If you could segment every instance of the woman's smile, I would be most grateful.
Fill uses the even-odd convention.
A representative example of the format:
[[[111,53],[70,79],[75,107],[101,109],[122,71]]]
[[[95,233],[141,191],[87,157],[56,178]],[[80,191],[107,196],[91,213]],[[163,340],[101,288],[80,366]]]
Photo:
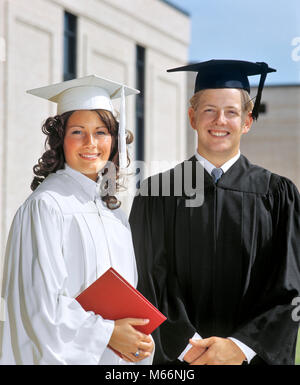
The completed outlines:
[[[92,154],[86,153],[82,153],[84,154],[79,154],[80,157],[86,160],[91,161],[96,160],[100,155],[100,153]]]

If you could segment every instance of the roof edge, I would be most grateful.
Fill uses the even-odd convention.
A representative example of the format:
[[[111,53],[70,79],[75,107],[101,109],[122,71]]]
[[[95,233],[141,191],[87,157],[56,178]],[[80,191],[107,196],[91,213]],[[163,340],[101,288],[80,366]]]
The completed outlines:
[[[176,10],[181,13],[188,17],[190,17],[190,13],[182,8],[172,3],[171,1],[167,0],[159,0],[162,2]]]
[[[264,89],[269,88],[300,88],[300,83],[274,83],[272,84],[266,84],[264,85]],[[256,84],[251,87],[252,88],[256,88],[258,87],[258,83],[256,86]]]

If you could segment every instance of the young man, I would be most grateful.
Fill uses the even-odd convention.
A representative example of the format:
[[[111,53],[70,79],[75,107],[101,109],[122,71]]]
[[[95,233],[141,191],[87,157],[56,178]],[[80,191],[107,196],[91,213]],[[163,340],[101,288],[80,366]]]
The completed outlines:
[[[253,121],[257,117],[262,90],[267,73],[275,71],[266,64],[224,60],[214,60],[172,70],[197,71],[195,90],[188,113],[191,125],[198,133],[198,148],[195,156],[170,171],[170,196],[166,196],[161,185],[157,196],[151,196],[152,186],[158,181],[163,182],[166,173],[146,180],[141,193],[135,197],[130,217],[139,275],[139,290],[169,318],[154,334],[156,345],[155,364],[178,363],[182,361],[191,364],[287,364],[294,363],[298,323],[293,320],[291,304],[294,298],[300,295],[300,264],[299,247],[300,225],[300,198],[297,189],[291,181],[250,163],[239,151],[241,137],[249,131]],[[178,195],[178,169],[182,169],[183,181],[186,162],[191,162],[193,173],[193,184],[198,167],[204,167],[204,199],[202,204],[188,204],[194,200],[185,194]],[[260,74],[261,78],[254,108],[249,96],[250,88],[247,76]]]

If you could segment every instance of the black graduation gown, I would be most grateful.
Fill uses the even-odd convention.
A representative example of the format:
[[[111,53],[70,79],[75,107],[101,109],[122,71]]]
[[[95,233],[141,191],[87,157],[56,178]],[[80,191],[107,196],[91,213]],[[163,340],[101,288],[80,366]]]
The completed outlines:
[[[130,219],[139,277],[138,289],[169,318],[153,334],[156,345],[154,364],[174,363],[196,331],[204,338],[212,336],[237,338],[258,353],[251,363],[282,364],[294,364],[298,324],[292,318],[292,299],[300,295],[300,203],[299,192],[291,181],[250,163],[245,157],[241,156],[215,185],[210,175],[204,170],[204,203],[199,207],[186,207],[186,196],[136,196],[131,210]],[[194,156],[191,160],[194,168],[197,161]],[[151,182],[153,176],[145,182]]]

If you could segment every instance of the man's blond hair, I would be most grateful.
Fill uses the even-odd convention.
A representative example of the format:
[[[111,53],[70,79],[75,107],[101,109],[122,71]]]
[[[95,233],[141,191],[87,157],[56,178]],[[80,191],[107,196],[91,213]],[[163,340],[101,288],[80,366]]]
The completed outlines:
[[[254,104],[249,94],[246,90],[240,89],[239,89],[241,94],[241,98],[242,114],[246,114],[252,111],[254,106]],[[190,104],[192,108],[196,111],[199,105],[200,99],[205,90],[201,90],[194,94],[190,100]]]

